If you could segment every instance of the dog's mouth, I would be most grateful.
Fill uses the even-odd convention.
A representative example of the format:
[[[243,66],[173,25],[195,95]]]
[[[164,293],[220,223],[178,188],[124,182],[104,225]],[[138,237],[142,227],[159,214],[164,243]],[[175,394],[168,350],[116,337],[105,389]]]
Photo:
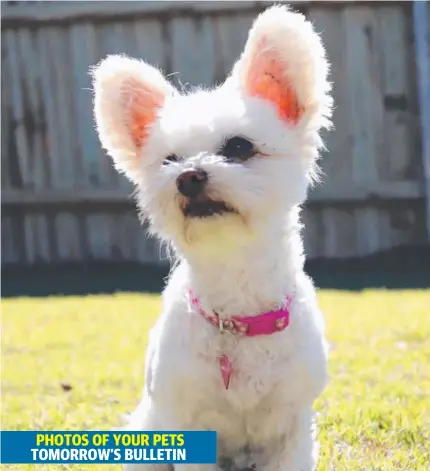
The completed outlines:
[[[190,199],[186,204],[183,209],[184,217],[193,218],[205,218],[210,217],[216,215],[222,215],[228,213],[235,213],[237,212],[223,201],[216,201],[208,199],[202,200],[196,200]]]

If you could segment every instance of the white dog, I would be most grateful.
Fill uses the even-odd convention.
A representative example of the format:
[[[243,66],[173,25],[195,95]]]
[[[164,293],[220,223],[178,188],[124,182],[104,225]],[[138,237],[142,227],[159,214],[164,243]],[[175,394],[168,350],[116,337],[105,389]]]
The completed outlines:
[[[100,140],[120,170],[135,183],[141,213],[150,220],[151,230],[172,245],[179,261],[164,292],[162,313],[151,333],[147,356],[145,394],[130,423],[131,430],[217,430],[219,461],[217,466],[179,465],[185,469],[254,468],[260,471],[308,471],[316,469],[318,451],[312,405],[324,389],[327,381],[327,351],[323,319],[317,304],[314,286],[303,270],[304,261],[299,213],[309,186],[317,174],[318,151],[322,144],[318,131],[330,125],[331,105],[328,67],[322,42],[307,19],[283,6],[272,6],[258,17],[250,31],[245,49],[226,81],[214,90],[199,89],[187,94],[179,92],[152,65],[122,56],[109,56],[94,68],[95,114]],[[126,465],[126,469],[168,470],[169,465]]]

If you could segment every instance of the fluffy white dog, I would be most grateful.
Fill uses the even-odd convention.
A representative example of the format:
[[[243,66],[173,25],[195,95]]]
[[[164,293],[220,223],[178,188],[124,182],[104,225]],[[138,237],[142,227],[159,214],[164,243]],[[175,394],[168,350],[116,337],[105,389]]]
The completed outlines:
[[[314,286],[303,270],[304,261],[299,213],[308,189],[317,174],[318,149],[323,146],[318,131],[330,125],[331,105],[328,65],[321,40],[305,17],[282,6],[271,7],[260,15],[252,27],[243,53],[224,84],[212,90],[197,89],[188,94],[176,90],[157,69],[141,61],[121,56],[109,56],[94,68],[95,114],[100,140],[118,168],[135,183],[141,213],[150,220],[151,230],[172,245],[179,261],[164,292],[162,313],[151,333],[146,362],[146,381],[143,398],[130,423],[131,430],[217,430],[219,461],[217,466],[179,465],[184,469],[254,468],[260,471],[308,471],[316,469],[318,450],[312,405],[324,389],[327,381],[327,351],[323,319],[317,304]],[[169,465],[126,465],[127,470],[143,469],[165,471]]]

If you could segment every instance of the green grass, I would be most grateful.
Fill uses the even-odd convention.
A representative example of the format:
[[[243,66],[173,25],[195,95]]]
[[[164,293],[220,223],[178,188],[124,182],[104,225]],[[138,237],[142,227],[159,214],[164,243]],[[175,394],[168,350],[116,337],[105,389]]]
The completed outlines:
[[[319,470],[378,471],[429,471],[430,452],[430,291],[367,291],[360,293],[321,291],[319,297],[326,316],[328,337],[332,345],[330,363],[331,383],[316,405],[319,414],[321,453]],[[108,296],[6,299],[2,301],[2,429],[110,429],[122,423],[121,416],[129,412],[138,404],[143,383],[143,365],[148,330],[155,321],[160,305],[159,296],[121,295]],[[49,465],[10,466],[2,465],[2,469],[38,470],[49,469],[104,470],[121,468],[114,466],[78,465],[70,466]],[[70,385],[72,389],[66,392],[61,384]]]

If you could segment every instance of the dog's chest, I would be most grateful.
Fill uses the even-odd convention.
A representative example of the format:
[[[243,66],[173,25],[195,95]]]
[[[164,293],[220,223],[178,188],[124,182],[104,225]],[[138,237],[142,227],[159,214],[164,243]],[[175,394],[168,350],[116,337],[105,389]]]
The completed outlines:
[[[189,411],[195,409],[197,413],[202,414],[206,407],[229,411],[240,414],[257,406],[285,376],[287,359],[290,354],[291,348],[288,334],[281,332],[269,336],[255,337],[238,337],[227,332],[221,333],[215,327],[196,315],[191,314],[187,317],[186,325],[180,325],[174,321],[164,325],[162,337],[159,347],[163,352],[158,358],[153,385],[164,395],[168,393],[170,403],[181,405],[180,409]],[[222,376],[220,360],[221,356],[227,359],[231,367],[229,385],[227,390]],[[169,351],[169,355],[165,355],[164,351]]]

